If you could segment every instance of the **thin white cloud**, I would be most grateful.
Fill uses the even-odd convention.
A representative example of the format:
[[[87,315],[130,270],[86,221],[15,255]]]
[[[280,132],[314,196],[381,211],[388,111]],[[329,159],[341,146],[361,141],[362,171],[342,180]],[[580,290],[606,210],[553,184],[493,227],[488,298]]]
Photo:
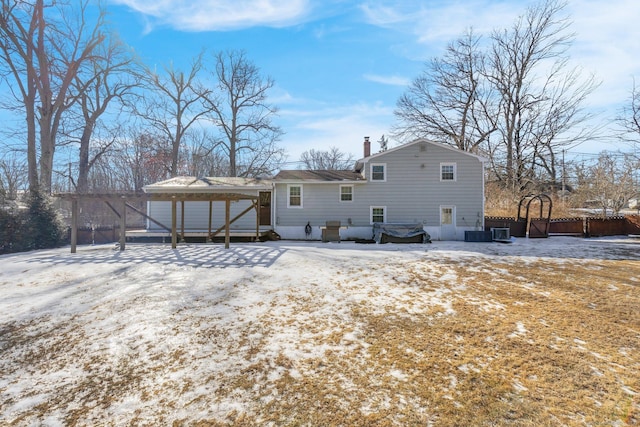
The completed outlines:
[[[640,12],[640,2],[636,0],[569,0],[565,12],[572,23],[570,30],[577,34],[569,53],[572,65],[584,69],[584,75],[593,74],[603,83],[588,100],[589,105],[604,110],[611,110],[627,100],[630,94],[633,76],[640,77],[640,57],[637,46],[640,35],[640,27],[637,23]],[[395,49],[397,53],[416,61],[421,61],[440,54],[447,44],[462,35],[466,29],[473,28],[475,34],[488,38],[494,29],[509,28],[519,16],[525,13],[527,7],[537,5],[540,0],[515,1],[511,0],[470,0],[462,2],[435,1],[417,2],[397,0],[365,0],[360,8],[367,23],[411,35],[415,44],[408,43]]]
[[[149,18],[153,18],[156,24],[169,26],[184,31],[232,30],[257,26],[284,27],[297,24],[308,19],[312,8],[310,0],[289,0],[285,2],[276,0],[121,0],[111,0],[116,4],[125,5]]]
[[[346,105],[322,105],[316,104],[306,109],[286,109],[281,111],[279,115],[287,132],[282,139],[281,144],[287,151],[289,155],[288,160],[294,162],[298,160],[303,152],[311,149],[320,150],[327,150],[333,147],[337,147],[343,152],[353,154],[356,159],[362,157],[364,136],[370,136],[372,143],[372,151],[376,151],[376,143],[384,133],[388,135],[393,117],[393,110],[380,103],[359,103]]]
[[[443,46],[448,42],[460,36],[468,28],[473,27],[475,32],[479,34],[488,34],[492,29],[506,25],[513,21],[517,15],[523,13],[526,6],[534,0],[512,2],[501,0],[470,0],[463,2],[419,2],[405,1],[379,0],[364,2],[360,8],[367,22],[372,25],[393,29],[414,34],[417,42],[424,44],[437,44]]]
[[[386,76],[371,74],[364,74],[363,76],[366,80],[386,85],[399,86],[407,86],[411,83],[411,79],[401,76],[394,75],[390,76]]]

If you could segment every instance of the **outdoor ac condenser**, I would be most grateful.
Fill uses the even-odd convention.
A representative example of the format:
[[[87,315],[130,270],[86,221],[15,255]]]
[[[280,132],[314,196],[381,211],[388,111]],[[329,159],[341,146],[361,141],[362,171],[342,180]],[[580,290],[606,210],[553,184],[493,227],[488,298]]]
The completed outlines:
[[[510,229],[508,228],[491,228],[492,238],[493,241],[509,241],[510,239]]]

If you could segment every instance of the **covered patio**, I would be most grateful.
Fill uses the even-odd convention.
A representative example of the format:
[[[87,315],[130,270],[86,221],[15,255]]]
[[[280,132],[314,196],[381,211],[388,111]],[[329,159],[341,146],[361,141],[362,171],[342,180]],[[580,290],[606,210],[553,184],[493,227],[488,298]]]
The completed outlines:
[[[126,249],[127,210],[132,210],[141,215],[160,229],[163,235],[170,234],[172,248],[176,248],[179,241],[183,241],[186,234],[205,236],[208,243],[224,231],[224,248],[229,248],[232,234],[258,239],[262,236],[261,221],[267,215],[270,224],[271,212],[261,212],[264,208],[264,193],[272,191],[272,183],[266,180],[245,178],[211,178],[178,177],[143,187],[144,193],[134,192],[98,194],[61,193],[56,196],[71,203],[71,253],[76,253],[79,208],[82,203],[89,200],[101,200],[117,215],[120,226],[119,246],[121,251]],[[188,230],[185,225],[186,202],[208,202],[207,229]],[[134,206],[133,200],[151,202],[171,202],[171,224],[167,225]],[[255,211],[255,230],[231,231],[231,224],[252,211]],[[224,202],[224,223],[214,229],[213,216],[213,202]],[[231,218],[231,203],[240,201],[250,201],[248,207]],[[140,230],[138,235],[153,235],[147,230]]]

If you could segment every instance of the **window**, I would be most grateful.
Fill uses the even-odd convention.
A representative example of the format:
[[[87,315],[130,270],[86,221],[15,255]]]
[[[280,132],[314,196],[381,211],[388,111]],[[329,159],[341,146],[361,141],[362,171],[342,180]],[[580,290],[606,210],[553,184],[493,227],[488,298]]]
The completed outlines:
[[[452,225],[453,223],[453,208],[449,207],[442,207],[441,210],[441,225]]]
[[[288,185],[288,207],[301,208],[302,206],[302,185]]]
[[[455,181],[456,179],[456,164],[454,163],[442,163],[440,164],[441,172],[441,181]]]
[[[340,201],[343,202],[349,202],[353,201],[353,186],[351,185],[341,185],[340,188]]]
[[[386,221],[386,207],[373,207],[373,206],[369,209],[371,209],[371,222],[372,224],[377,223],[385,223]]]
[[[370,180],[373,181],[386,181],[386,165],[384,164],[371,164],[371,175]]]

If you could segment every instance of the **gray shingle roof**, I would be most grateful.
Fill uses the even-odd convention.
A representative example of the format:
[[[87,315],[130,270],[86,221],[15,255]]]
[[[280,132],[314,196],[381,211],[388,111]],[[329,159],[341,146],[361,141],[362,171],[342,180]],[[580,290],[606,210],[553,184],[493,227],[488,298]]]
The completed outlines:
[[[356,181],[363,180],[362,174],[351,170],[281,170],[274,178],[274,180],[304,180],[327,181]]]

